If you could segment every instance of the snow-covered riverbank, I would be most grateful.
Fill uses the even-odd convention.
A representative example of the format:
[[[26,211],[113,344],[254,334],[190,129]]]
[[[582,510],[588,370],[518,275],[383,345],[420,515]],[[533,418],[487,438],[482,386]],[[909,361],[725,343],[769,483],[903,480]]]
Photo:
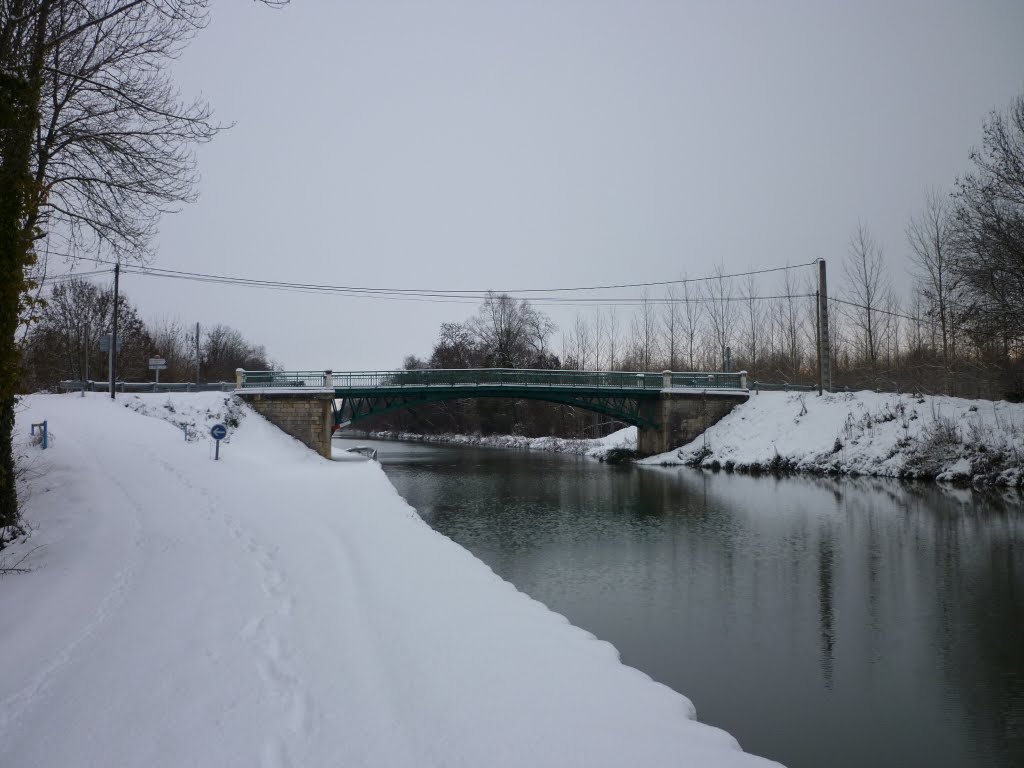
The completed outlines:
[[[540,437],[532,438],[515,435],[464,435],[447,433],[428,435],[407,432],[383,431],[368,433],[374,439],[411,441],[470,446],[535,450],[584,455],[603,460],[614,450],[635,450],[637,439],[637,427],[628,427],[601,438],[593,439],[570,439],[554,437]],[[344,431],[338,435],[344,437]]]
[[[619,662],[617,651],[502,581],[467,551],[430,529],[397,494],[375,462],[328,462],[220,393],[124,396],[115,404],[103,395],[30,396],[22,403],[17,430],[30,475],[23,499],[33,534],[0,553],[8,563],[19,559],[32,570],[0,581],[0,766],[323,766],[749,766],[773,764],[743,753],[728,734],[695,721],[689,700]],[[28,424],[46,419],[54,440],[48,451],[27,443]],[[234,424],[216,462],[206,428],[216,420]]]
[[[697,439],[678,449],[642,460],[642,463],[665,465],[678,464],[742,471],[793,471],[934,479],[950,482],[1020,486],[1024,477],[1024,404],[947,397],[886,394],[865,391],[823,395],[774,392],[754,395]]]

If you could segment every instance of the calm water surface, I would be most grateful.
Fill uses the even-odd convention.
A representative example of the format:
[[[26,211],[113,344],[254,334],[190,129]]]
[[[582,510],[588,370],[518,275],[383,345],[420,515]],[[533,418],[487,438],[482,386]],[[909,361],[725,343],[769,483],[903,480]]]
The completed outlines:
[[[1024,509],[1018,496],[990,498],[924,486],[860,480],[754,478],[689,470],[615,466],[554,454],[358,440],[376,446],[389,479],[431,526],[463,545],[517,587],[619,648],[623,661],[692,698],[701,720],[729,730],[747,750],[778,760],[793,768],[908,766],[1024,766]]]

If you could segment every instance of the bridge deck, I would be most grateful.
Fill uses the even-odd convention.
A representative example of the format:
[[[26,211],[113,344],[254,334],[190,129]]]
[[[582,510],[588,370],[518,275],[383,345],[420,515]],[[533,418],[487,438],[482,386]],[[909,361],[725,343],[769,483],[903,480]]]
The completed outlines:
[[[563,391],[591,390],[656,393],[668,389],[717,389],[738,390],[745,389],[745,373],[703,372],[673,372],[655,373],[608,371],[583,371],[496,369],[432,369],[424,370],[339,372],[319,371],[285,371],[239,372],[239,389],[297,387],[334,388],[340,397],[350,393],[421,390],[440,388],[518,389],[524,387]]]

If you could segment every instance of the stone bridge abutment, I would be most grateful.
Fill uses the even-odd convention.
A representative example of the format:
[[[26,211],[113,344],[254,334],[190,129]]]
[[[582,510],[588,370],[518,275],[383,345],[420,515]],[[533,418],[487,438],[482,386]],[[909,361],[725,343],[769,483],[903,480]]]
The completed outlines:
[[[331,439],[334,423],[332,403],[334,399],[334,391],[249,392],[236,389],[236,394],[271,423],[326,458],[331,458]]]
[[[638,426],[637,454],[642,457],[660,454],[685,445],[702,434],[748,398],[747,393],[707,391],[701,392],[663,390],[657,399],[648,404],[647,418],[660,426],[656,427]]]

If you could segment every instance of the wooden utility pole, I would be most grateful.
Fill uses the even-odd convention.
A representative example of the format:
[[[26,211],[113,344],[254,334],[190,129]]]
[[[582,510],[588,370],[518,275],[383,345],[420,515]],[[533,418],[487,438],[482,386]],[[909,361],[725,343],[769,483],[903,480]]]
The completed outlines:
[[[831,391],[832,383],[828,313],[826,263],[824,259],[819,259],[819,281],[817,295],[817,322],[819,391]]]
[[[114,285],[113,318],[110,354],[110,396],[113,401],[115,398],[115,385],[117,369],[117,363],[116,359],[118,342],[118,313],[119,291],[119,273],[120,265],[116,262],[114,273]]]

